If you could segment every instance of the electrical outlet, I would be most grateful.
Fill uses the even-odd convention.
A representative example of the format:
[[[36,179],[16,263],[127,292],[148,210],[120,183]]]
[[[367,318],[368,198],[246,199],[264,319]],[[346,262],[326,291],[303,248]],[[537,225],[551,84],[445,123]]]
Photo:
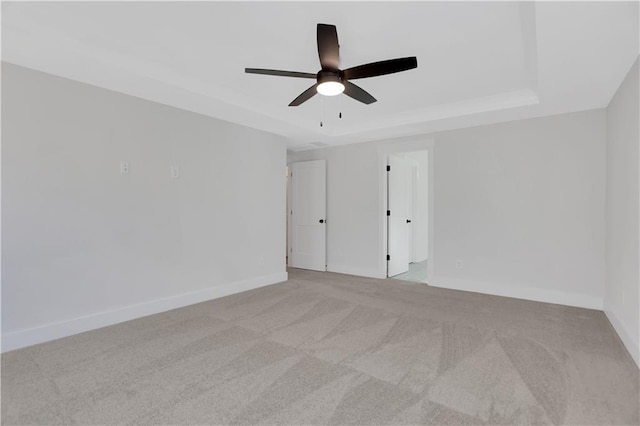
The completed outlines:
[[[128,174],[129,172],[129,162],[124,160],[123,159],[120,163],[120,173],[123,174]]]
[[[459,258],[456,262],[456,269],[461,270],[463,269],[462,262]]]

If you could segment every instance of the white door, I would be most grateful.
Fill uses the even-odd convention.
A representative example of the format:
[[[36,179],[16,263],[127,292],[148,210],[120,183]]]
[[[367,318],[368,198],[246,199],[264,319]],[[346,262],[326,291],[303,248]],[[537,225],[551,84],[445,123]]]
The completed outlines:
[[[416,161],[412,159],[408,159],[409,163],[409,186],[407,199],[408,207],[408,215],[407,219],[411,222],[408,223],[408,235],[409,257],[409,262],[411,263],[416,262],[416,254],[414,247],[417,241],[416,234],[417,203],[417,168],[418,166]]]
[[[408,271],[409,267],[409,258],[410,254],[409,245],[409,236],[410,226],[407,221],[410,218],[409,203],[411,180],[411,166],[408,160],[398,156],[389,156],[388,189],[388,276],[391,277]]]
[[[326,160],[311,161],[291,163],[291,203],[290,212],[291,222],[290,267],[326,271]]]

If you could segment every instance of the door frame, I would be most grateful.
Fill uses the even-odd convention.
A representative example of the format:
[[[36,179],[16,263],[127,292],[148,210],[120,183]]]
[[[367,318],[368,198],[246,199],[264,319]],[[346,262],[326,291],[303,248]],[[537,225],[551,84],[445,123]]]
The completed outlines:
[[[401,141],[389,144],[380,145],[378,151],[379,179],[379,233],[378,237],[379,245],[379,251],[378,272],[380,277],[387,277],[387,258],[388,230],[386,213],[388,196],[387,173],[388,158],[391,155],[414,151],[428,151],[428,242],[427,281],[429,282],[434,276],[435,257],[434,236],[434,227],[435,221],[434,208],[435,170],[434,166],[435,148],[435,142],[433,138],[417,139]]]

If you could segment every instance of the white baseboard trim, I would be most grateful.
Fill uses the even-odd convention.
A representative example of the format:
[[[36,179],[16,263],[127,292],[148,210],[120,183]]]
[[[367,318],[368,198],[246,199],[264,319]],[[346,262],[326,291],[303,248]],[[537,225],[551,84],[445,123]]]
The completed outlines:
[[[576,293],[572,293],[539,288],[516,286],[507,286],[475,281],[463,280],[455,278],[437,276],[439,277],[431,277],[428,282],[429,286],[467,291],[485,294],[529,300],[592,309],[603,310],[603,302],[602,298]]]
[[[639,342],[640,336],[636,336],[635,339],[622,322],[611,309],[605,309],[604,312],[612,326],[629,352],[636,365],[640,368],[640,340]]]
[[[342,274],[358,276],[374,278],[379,278],[383,279],[386,277],[378,272],[379,271],[366,269],[350,267],[351,266],[336,264],[327,264],[327,271]]]
[[[289,278],[287,272],[277,273],[219,285],[201,290],[190,292],[111,310],[99,312],[89,315],[43,325],[37,327],[10,332],[2,335],[1,352],[4,352],[96,329],[134,319],[163,312],[213,299],[285,281]]]

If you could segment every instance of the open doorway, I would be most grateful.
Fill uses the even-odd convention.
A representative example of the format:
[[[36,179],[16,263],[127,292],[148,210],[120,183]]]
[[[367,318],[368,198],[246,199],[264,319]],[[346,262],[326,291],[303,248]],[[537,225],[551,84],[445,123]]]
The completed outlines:
[[[429,153],[426,149],[392,154],[388,156],[387,180],[387,276],[392,278],[423,283],[427,283],[427,277],[429,229]]]

